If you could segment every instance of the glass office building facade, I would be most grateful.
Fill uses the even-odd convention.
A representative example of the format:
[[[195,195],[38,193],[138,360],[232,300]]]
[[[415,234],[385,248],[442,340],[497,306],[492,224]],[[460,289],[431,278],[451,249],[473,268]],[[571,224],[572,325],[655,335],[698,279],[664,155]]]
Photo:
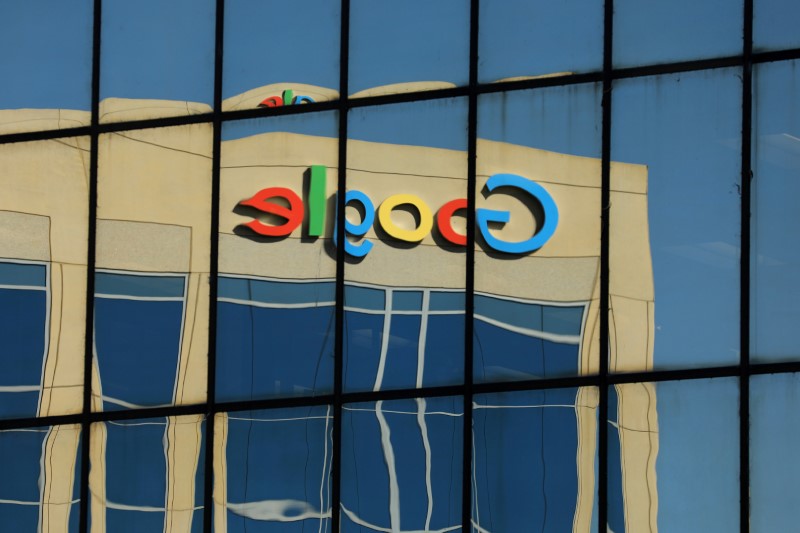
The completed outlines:
[[[322,0],[14,1],[0,9],[0,530],[27,532],[599,532],[792,532],[800,520],[800,344],[792,333],[800,320],[800,216],[793,207],[800,178],[800,6],[788,0],[681,1],[587,0]]]

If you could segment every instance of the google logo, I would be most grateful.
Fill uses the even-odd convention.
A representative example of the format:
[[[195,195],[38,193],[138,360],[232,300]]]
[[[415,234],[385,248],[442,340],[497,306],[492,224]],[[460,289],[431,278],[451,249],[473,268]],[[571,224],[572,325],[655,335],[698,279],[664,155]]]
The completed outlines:
[[[466,246],[467,237],[454,231],[451,220],[455,212],[467,209],[467,198],[458,198],[446,202],[434,213],[422,199],[412,194],[403,193],[390,196],[382,201],[376,210],[371,199],[361,190],[348,190],[345,194],[345,204],[357,207],[362,214],[361,222],[355,223],[345,220],[345,234],[349,237],[364,237],[375,222],[376,217],[381,228],[390,238],[409,243],[418,243],[431,233],[435,223],[440,234],[448,242],[457,246]],[[310,169],[310,181],[305,204],[294,190],[282,187],[266,188],[238,204],[277,216],[285,222],[278,225],[270,225],[255,219],[241,225],[260,235],[271,237],[287,237],[303,222],[308,210],[308,236],[318,237],[323,235],[327,200],[325,193],[326,167],[314,164]],[[489,230],[490,224],[504,224],[510,222],[511,212],[480,208],[475,211],[477,228],[486,244],[495,251],[516,255],[529,253],[539,249],[551,238],[557,228],[559,216],[557,206],[549,193],[537,183],[516,174],[494,174],[487,180],[485,187],[489,194],[526,194],[541,205],[544,221],[530,238],[520,242],[505,241],[494,236]],[[411,206],[418,215],[416,229],[400,228],[392,219],[392,212],[400,206]],[[355,243],[346,237],[344,247],[346,254],[360,258],[366,256],[374,245],[368,238]],[[337,230],[334,226],[333,241],[337,244]]]

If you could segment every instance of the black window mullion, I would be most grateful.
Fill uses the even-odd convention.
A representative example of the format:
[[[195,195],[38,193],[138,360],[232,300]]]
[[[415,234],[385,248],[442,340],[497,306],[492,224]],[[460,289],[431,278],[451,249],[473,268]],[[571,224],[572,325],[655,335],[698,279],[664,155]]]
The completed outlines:
[[[467,195],[467,208],[466,227],[467,233],[465,293],[464,336],[463,432],[462,453],[462,531],[471,531],[473,486],[472,488],[473,406],[474,315],[475,246],[476,230],[475,211],[476,207],[477,187],[476,167],[477,155],[478,67],[478,49],[480,0],[471,0],[470,6],[469,81],[468,104]]]
[[[740,394],[739,398],[740,426],[740,464],[740,533],[750,533],[750,500],[749,449],[750,373],[750,255],[751,238],[750,223],[752,170],[751,165],[752,95],[753,4],[753,0],[744,0],[743,29],[742,86],[742,128],[741,151],[741,241],[740,264]]]
[[[340,62],[339,108],[338,163],[335,232],[335,239],[339,244],[336,249],[335,307],[334,356],[334,373],[332,443],[330,478],[331,532],[336,533],[340,531],[341,469],[342,441],[341,423],[343,408],[342,394],[343,390],[344,325],[345,233],[345,195],[347,180],[347,164],[349,61],[350,0],[342,0],[340,14]]]
[[[614,7],[613,0],[604,0],[604,23],[602,101],[601,196],[601,252],[600,256],[599,349],[599,372],[598,379],[599,391],[597,444],[598,470],[597,492],[598,504],[598,533],[607,532],[608,512],[608,407],[609,397],[608,393],[609,325],[609,286],[610,194],[611,113],[613,72],[613,19]]]
[[[214,504],[213,495],[214,479],[215,417],[218,410],[216,403],[216,360],[218,269],[218,247],[221,143],[222,117],[222,94],[225,0],[217,0],[215,18],[215,52],[212,157],[212,184],[210,222],[209,307],[207,362],[207,389],[205,418],[205,455],[202,459],[204,463],[203,492],[203,532],[209,533],[213,531],[213,514]]]
[[[93,36],[91,98],[90,149],[87,249],[87,268],[84,361],[83,384],[83,397],[80,448],[81,467],[79,482],[79,533],[88,533],[90,507],[89,492],[90,450],[91,428],[92,378],[94,343],[94,299],[96,244],[96,226],[98,170],[100,70],[102,0],[94,0],[93,11]]]

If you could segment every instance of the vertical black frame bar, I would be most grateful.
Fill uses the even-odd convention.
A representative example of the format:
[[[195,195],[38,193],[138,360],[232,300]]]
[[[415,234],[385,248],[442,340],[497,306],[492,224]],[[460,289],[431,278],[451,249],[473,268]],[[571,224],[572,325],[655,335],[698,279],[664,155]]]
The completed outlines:
[[[222,100],[225,0],[216,0],[215,25],[214,96],[213,110],[212,179],[211,210],[210,219],[209,309],[207,363],[207,389],[205,421],[205,447],[203,489],[203,532],[209,533],[213,532],[214,510],[213,490],[214,486],[214,469],[216,402],[216,352],[218,276],[218,248],[220,175],[222,116],[221,112]]]
[[[600,258],[599,351],[599,399],[597,415],[598,421],[597,447],[598,473],[597,485],[598,511],[598,533],[606,533],[608,517],[608,426],[609,396],[608,392],[609,328],[610,301],[609,297],[610,275],[610,218],[611,214],[610,191],[611,116],[613,75],[613,25],[614,7],[613,0],[605,0],[604,7],[602,102],[601,177],[601,254]]]
[[[334,360],[334,375],[332,441],[332,451],[330,475],[331,499],[331,533],[339,533],[341,524],[340,508],[341,492],[341,476],[342,420],[343,403],[342,399],[343,387],[344,329],[345,231],[345,200],[347,180],[347,161],[349,68],[350,0],[341,0],[340,9],[340,73],[338,119],[338,162],[335,228],[336,249]]]
[[[753,37],[753,0],[744,0],[743,27],[742,90],[741,187],[741,240],[740,263],[740,374],[739,378],[740,392],[739,398],[740,430],[739,449],[740,455],[740,533],[750,533],[750,500],[749,496],[750,476],[749,428],[750,408],[750,379],[751,371],[749,362],[750,354],[750,260],[751,238],[750,216],[751,208],[751,187],[752,171],[751,167],[752,113],[752,59]]]
[[[476,174],[477,152],[477,124],[478,102],[477,82],[478,78],[480,0],[471,0],[470,4],[468,121],[467,174],[467,205],[466,228],[467,232],[465,295],[464,334],[463,429],[462,454],[462,531],[472,531],[472,474],[473,436],[474,315],[476,220],[477,178]]]
[[[91,413],[92,397],[92,377],[94,342],[94,311],[96,236],[99,136],[98,128],[99,120],[101,32],[102,10],[102,0],[94,0],[93,14],[91,104],[90,162],[89,173],[88,222],[86,304],[85,318],[86,322],[85,332],[83,397],[80,448],[81,465],[79,495],[79,521],[78,532],[88,533],[90,508],[89,491],[91,423],[88,417]]]

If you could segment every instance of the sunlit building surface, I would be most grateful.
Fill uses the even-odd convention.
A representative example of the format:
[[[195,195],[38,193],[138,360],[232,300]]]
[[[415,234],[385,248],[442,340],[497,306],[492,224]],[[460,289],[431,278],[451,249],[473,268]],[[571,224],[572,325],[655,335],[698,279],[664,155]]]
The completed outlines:
[[[85,533],[120,532],[669,532],[794,531],[800,510],[800,347],[792,333],[800,319],[800,219],[793,202],[800,190],[800,41],[794,27],[800,8],[785,0],[634,2],[483,0],[310,0],[301,4],[251,0],[74,0],[0,5],[0,366],[0,531]]]

